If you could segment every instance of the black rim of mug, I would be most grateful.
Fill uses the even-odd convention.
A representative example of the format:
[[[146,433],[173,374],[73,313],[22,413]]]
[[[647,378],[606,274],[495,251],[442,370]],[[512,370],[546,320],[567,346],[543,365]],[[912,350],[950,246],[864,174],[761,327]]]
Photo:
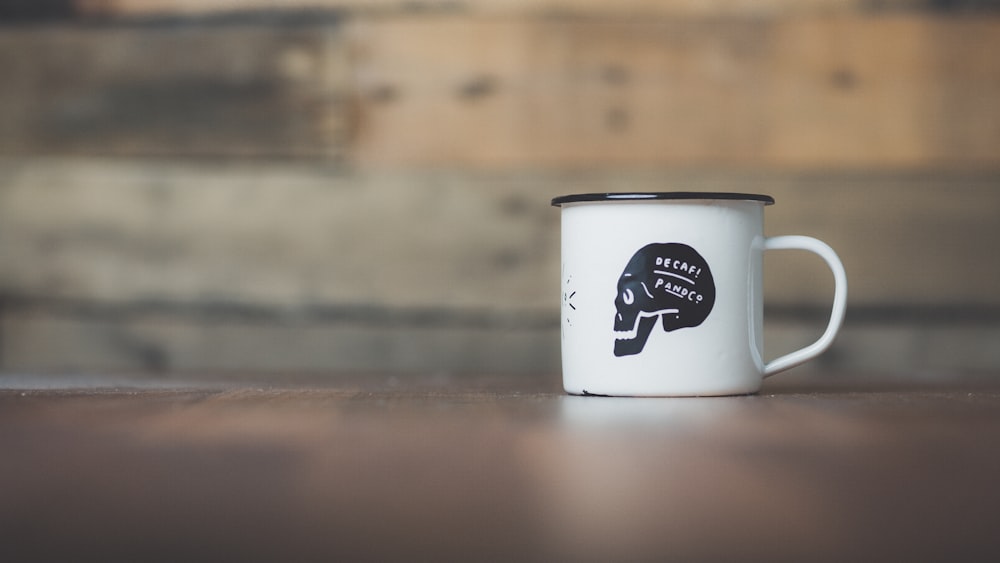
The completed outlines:
[[[597,202],[635,201],[660,200],[737,200],[763,202],[766,206],[774,204],[774,198],[768,195],[724,192],[624,192],[620,193],[595,193],[575,194],[560,196],[552,199],[551,205],[558,207],[568,203]]]

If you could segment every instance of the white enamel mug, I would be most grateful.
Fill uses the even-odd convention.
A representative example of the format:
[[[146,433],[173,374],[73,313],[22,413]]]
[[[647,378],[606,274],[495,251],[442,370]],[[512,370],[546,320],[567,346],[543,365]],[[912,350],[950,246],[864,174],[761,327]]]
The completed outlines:
[[[831,345],[843,321],[847,296],[846,273],[836,253],[822,241],[806,236],[763,237],[764,206],[775,203],[771,196],[729,193],[659,192],[578,194],[556,197],[551,204],[561,208],[562,303],[561,308],[562,364],[564,388],[570,394],[626,396],[701,396],[757,393],[764,378],[817,357]],[[763,347],[763,251],[799,248],[819,255],[832,270],[835,282],[831,317],[823,335],[811,345],[765,363]]]

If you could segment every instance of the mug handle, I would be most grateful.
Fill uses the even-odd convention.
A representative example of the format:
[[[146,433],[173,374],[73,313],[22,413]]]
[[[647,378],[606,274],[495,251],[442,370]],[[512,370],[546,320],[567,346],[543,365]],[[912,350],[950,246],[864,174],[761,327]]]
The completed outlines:
[[[793,235],[795,236],[779,236],[766,238],[764,242],[764,250],[775,250],[798,249],[813,252],[825,261],[834,275],[835,288],[831,315],[826,330],[818,340],[808,346],[775,359],[765,364],[763,374],[765,378],[803,363],[816,357],[828,349],[832,343],[843,322],[847,300],[847,284],[846,273],[841,261],[833,249],[825,243],[812,237]]]

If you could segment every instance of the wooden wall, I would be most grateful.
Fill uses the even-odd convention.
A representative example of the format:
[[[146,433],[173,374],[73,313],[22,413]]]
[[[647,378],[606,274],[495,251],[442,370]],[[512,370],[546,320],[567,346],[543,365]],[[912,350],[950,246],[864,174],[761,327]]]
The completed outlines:
[[[746,3],[559,0],[541,2],[296,0],[278,1],[78,0],[0,13],[0,137],[0,369],[11,371],[125,370],[145,373],[430,372],[558,373],[558,212],[547,204],[552,196],[578,191],[722,190],[770,193],[779,202],[768,210],[768,234],[807,234],[823,238],[841,252],[851,281],[850,312],[842,339],[812,371],[903,373],[931,376],[1000,368],[1000,262],[991,255],[1000,225],[1000,3],[818,0]],[[794,254],[767,258],[768,350],[773,355],[817,337],[832,285],[818,260]]]

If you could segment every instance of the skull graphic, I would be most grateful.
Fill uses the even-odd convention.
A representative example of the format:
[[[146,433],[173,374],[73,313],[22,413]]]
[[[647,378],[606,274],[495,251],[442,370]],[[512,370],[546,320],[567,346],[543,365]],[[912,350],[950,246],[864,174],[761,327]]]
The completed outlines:
[[[652,243],[641,248],[632,256],[618,282],[615,304],[617,310],[614,325],[615,339],[614,354],[618,357],[637,354],[642,351],[658,319],[662,320],[663,329],[668,332],[683,328],[696,327],[706,319],[714,306],[715,286],[711,270],[702,256],[690,246],[679,243]]]

